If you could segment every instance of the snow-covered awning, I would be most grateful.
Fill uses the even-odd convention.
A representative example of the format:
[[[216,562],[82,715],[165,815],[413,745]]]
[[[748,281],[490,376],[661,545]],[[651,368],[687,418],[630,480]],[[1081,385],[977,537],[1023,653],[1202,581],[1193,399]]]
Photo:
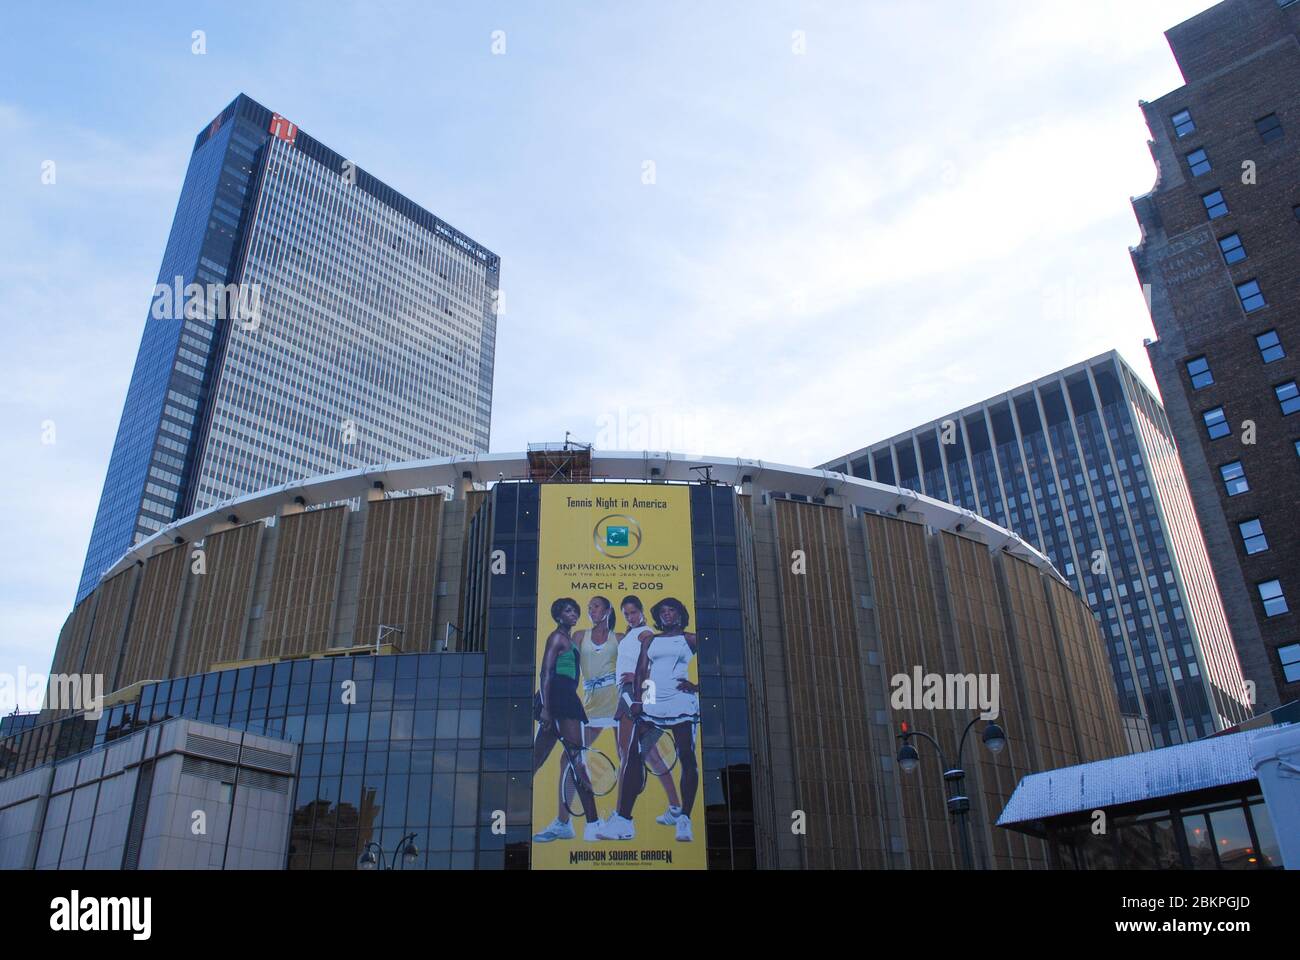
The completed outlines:
[[[1007,826],[1238,783],[1257,779],[1251,760],[1251,744],[1254,738],[1275,725],[1130,755],[1028,775],[1021,780],[996,823]]]

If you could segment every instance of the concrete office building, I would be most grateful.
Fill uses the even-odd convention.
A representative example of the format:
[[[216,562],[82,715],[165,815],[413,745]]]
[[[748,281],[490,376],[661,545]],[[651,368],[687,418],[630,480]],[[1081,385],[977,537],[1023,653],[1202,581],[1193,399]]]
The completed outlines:
[[[1134,749],[1196,740],[1250,716],[1247,693],[1181,469],[1171,429],[1160,404],[1114,350],[831,461],[827,468],[924,493],[993,519],[1045,553],[1091,607],[1105,639],[1112,676],[1124,714],[1142,721],[1132,728]],[[1143,743],[1142,727],[1149,728],[1150,740]]]
[[[1255,684],[1259,706],[1265,709],[1300,697],[1300,369],[1300,4],[1278,0],[1227,0],[1166,32],[1186,85],[1142,106],[1152,136],[1151,149],[1158,171],[1154,189],[1132,201],[1143,238],[1131,252],[1138,279],[1146,286],[1156,339],[1146,345],[1182,461],[1245,676]]]
[[[0,869],[282,869],[285,860],[298,750],[294,743],[184,719],[174,719],[124,734],[101,748],[0,781]]]
[[[371,841],[388,851],[416,833],[416,868],[528,868],[533,854],[533,693],[538,674],[537,640],[555,627],[539,622],[539,580],[559,534],[549,506],[579,490],[684,501],[672,524],[693,584],[691,628],[698,638],[700,808],[695,835],[707,845],[707,868],[928,868],[960,865],[959,835],[949,818],[939,757],[919,739],[920,768],[900,770],[900,723],[934,736],[950,758],[973,710],[894,701],[895,681],[916,672],[1001,678],[998,723],[1006,732],[1006,749],[993,754],[973,735],[965,753],[974,863],[998,869],[1045,867],[1049,852],[1041,840],[994,828],[995,819],[1025,774],[1124,754],[1125,735],[1095,620],[1047,558],[1023,539],[971,512],[892,485],[766,462],[542,447],[526,453],[467,456],[357,470],[272,488],[184,518],[133,547],[74,610],[59,640],[51,672],[101,674],[110,694],[99,719],[52,711],[0,743],[0,779],[25,780],[72,755],[92,755],[177,716],[291,744],[298,752],[292,812],[283,813],[287,869],[354,869]],[[337,694],[348,681],[356,685],[353,704]],[[505,833],[490,828],[496,811],[504,811]],[[200,548],[207,563],[200,574],[192,561]],[[11,812],[0,799],[0,834]],[[791,831],[796,810],[807,831]]]
[[[488,450],[500,258],[281,117],[241,94],[197,135],[139,347],[76,598],[92,590],[103,572],[131,546],[180,517],[228,499],[295,479],[376,463]]]

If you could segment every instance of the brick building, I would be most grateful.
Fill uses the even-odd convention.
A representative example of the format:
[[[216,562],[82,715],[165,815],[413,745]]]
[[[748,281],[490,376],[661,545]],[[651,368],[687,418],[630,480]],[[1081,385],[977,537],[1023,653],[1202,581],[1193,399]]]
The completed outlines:
[[[1138,277],[1145,286],[1157,339],[1146,344],[1177,443],[1246,678],[1255,682],[1259,709],[1300,698],[1300,394],[1300,77],[1300,3],[1295,0],[1227,0],[1166,32],[1186,84],[1152,103],[1142,102],[1158,173],[1154,188],[1132,202],[1142,231],[1141,243],[1131,251]]]

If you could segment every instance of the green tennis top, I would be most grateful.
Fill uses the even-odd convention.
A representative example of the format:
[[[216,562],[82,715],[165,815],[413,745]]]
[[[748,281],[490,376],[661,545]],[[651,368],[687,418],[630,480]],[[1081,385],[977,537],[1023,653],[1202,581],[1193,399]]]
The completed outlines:
[[[571,647],[566,651],[557,655],[554,669],[555,675],[568,677],[576,681],[578,674],[577,652],[575,647]]]

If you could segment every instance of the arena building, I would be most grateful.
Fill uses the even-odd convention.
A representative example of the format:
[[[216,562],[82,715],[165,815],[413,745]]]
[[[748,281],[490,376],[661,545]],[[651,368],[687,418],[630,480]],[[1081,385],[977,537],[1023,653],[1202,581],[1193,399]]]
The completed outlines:
[[[824,470],[662,453],[603,453],[566,445],[375,467],[304,480],[238,499],[175,522],[127,552],[68,616],[50,673],[102,677],[103,713],[48,709],[0,742],[0,867],[232,867],[278,863],[291,869],[353,869],[392,858],[402,868],[930,868],[963,866],[963,833],[949,817],[946,788],[968,799],[972,863],[989,868],[1047,867],[1047,842],[995,824],[1023,776],[1127,753],[1125,731],[1093,614],[1039,551],[971,511],[899,488]],[[942,776],[945,767],[924,734],[966,770],[965,792]],[[188,829],[200,810],[208,831]]]

